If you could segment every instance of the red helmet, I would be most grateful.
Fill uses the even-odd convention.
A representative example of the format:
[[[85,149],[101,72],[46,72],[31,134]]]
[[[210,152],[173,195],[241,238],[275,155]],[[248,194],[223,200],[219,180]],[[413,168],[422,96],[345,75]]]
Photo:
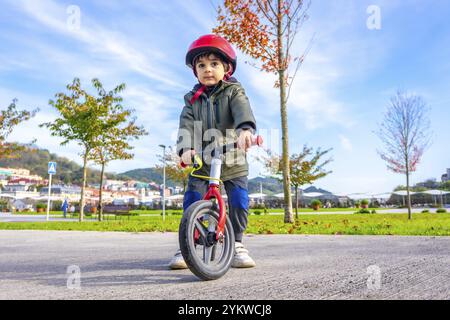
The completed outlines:
[[[227,62],[231,63],[232,67],[228,74],[230,77],[236,69],[237,65],[237,57],[235,52],[232,47],[227,40],[217,35],[213,34],[209,34],[200,37],[191,44],[188,50],[186,57],[186,65],[195,70],[193,66],[193,61],[196,56],[204,52],[209,51],[217,53],[221,56],[226,59]]]

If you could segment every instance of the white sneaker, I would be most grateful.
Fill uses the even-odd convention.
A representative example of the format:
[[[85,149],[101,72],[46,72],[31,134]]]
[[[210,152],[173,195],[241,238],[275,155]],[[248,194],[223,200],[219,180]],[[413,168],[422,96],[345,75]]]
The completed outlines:
[[[169,264],[169,268],[173,270],[182,269],[186,269],[188,268],[183,257],[181,253],[181,250],[177,250],[176,254],[173,256]]]
[[[246,249],[245,248],[243,244],[239,242],[235,242],[235,254],[232,263],[232,267],[237,268],[248,268],[255,267],[256,263],[255,262],[248,254],[248,250]]]

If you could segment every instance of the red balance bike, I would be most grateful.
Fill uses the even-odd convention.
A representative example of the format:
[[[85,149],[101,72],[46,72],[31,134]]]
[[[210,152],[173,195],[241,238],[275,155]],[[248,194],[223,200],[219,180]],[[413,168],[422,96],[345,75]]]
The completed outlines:
[[[197,175],[194,173],[202,168],[203,163],[202,157],[196,154],[193,158],[193,169],[191,173],[192,176],[204,179],[209,180],[209,188],[203,199],[195,202],[184,212],[179,228],[179,244],[182,255],[189,269],[198,277],[203,280],[214,280],[223,276],[229,270],[234,255],[235,245],[235,241],[234,234],[231,222],[227,217],[226,207],[220,191],[220,184],[221,168],[224,156],[227,151],[237,148],[237,142],[230,144],[215,148],[211,154],[212,156],[210,177]],[[261,136],[252,136],[252,145],[261,146],[263,141]],[[182,168],[187,166],[181,162]]]

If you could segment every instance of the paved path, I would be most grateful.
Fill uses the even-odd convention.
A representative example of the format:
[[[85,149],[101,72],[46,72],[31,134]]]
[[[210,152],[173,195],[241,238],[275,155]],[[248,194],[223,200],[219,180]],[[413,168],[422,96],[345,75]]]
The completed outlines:
[[[244,240],[258,266],[251,269],[232,269],[221,279],[208,282],[199,281],[189,270],[169,271],[166,265],[177,247],[177,233],[112,233],[64,231],[6,231],[0,231],[0,299],[232,299],[446,299],[450,299],[450,237],[368,236],[328,236],[278,235],[246,236]],[[77,269],[81,272],[79,286],[74,275],[69,273]]]

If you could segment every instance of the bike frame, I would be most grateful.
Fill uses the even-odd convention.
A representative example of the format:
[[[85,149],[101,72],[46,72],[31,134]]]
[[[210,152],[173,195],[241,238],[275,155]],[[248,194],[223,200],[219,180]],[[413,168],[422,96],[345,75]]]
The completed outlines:
[[[219,207],[219,217],[218,224],[216,232],[216,242],[222,239],[224,235],[224,230],[227,218],[226,207],[220,191],[220,183],[217,182],[221,180],[220,179],[222,166],[222,155],[228,150],[232,148],[237,148],[237,143],[232,143],[234,144],[223,146],[215,150],[214,155],[211,162],[211,166],[209,180],[209,186],[207,191],[203,198],[203,200],[209,201],[215,198],[218,203]],[[263,140],[261,136],[252,136],[252,145],[262,146]],[[198,239],[200,235],[198,231],[199,230],[195,230],[194,235],[195,240],[199,240]],[[181,162],[181,165],[183,168],[187,166]]]
[[[209,186],[208,190],[203,199],[204,200],[210,200],[215,198],[218,203],[219,207],[219,218],[217,230],[216,235],[216,241],[220,240],[223,236],[223,233],[226,221],[226,207],[220,192],[220,184],[215,183],[210,180]],[[222,163],[221,159],[215,159],[218,160],[215,165],[219,166],[219,178],[220,176],[220,167]],[[214,167],[211,167],[211,171],[213,171]]]

